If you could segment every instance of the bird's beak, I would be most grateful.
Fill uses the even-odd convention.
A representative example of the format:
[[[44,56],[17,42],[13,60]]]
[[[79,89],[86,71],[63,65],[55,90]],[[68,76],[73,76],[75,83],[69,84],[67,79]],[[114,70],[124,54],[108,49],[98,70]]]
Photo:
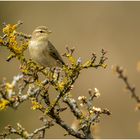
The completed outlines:
[[[48,34],[51,34],[53,32],[50,30],[48,30]]]

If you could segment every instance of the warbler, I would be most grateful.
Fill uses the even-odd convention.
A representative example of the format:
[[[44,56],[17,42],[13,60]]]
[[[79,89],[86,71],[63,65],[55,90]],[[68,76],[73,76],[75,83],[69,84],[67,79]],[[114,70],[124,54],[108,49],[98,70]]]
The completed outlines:
[[[49,68],[56,67],[61,67],[65,64],[62,58],[59,53],[53,45],[48,39],[51,32],[46,26],[40,26],[38,27],[33,31],[31,39],[29,43],[29,52],[32,59],[41,65],[45,67],[51,67]]]

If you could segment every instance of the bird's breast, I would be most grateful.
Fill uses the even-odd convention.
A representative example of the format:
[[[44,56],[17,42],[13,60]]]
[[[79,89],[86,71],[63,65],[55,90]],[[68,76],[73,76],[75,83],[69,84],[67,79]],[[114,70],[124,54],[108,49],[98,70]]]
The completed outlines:
[[[30,41],[29,46],[29,51],[32,58],[33,59],[38,62],[39,61],[41,61],[41,58],[44,56],[42,56],[44,51],[45,51],[47,45],[48,44],[40,41],[39,42],[37,41]]]
[[[48,48],[48,44],[47,40],[46,42],[38,41],[40,42],[36,41],[30,41],[29,46],[29,50],[31,58],[40,64],[47,67],[50,67],[58,65],[56,60],[50,56],[50,55],[47,48]]]

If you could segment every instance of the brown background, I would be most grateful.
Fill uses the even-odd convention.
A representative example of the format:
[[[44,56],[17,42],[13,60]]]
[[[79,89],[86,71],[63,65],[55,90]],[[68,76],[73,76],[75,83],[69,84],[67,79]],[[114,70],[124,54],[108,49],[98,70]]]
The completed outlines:
[[[4,22],[9,23],[15,23],[19,20],[25,21],[20,30],[26,33],[31,34],[35,27],[41,25],[47,25],[53,32],[50,37],[50,39],[59,51],[64,54],[66,45],[76,48],[75,55],[77,58],[81,55],[83,62],[90,57],[91,52],[95,52],[99,54],[102,47],[108,51],[108,66],[106,70],[101,69],[99,70],[91,69],[83,72],[76,83],[72,94],[76,97],[87,94],[87,89],[91,88],[94,89],[95,87],[99,89],[101,93],[101,97],[95,101],[95,106],[106,107],[110,109],[112,113],[111,117],[103,116],[99,126],[99,131],[96,135],[102,138],[140,138],[140,133],[138,130],[138,124],[140,120],[140,112],[134,110],[135,106],[135,101],[130,98],[129,94],[124,92],[123,89],[124,85],[113,73],[111,69],[111,65],[119,65],[123,66],[127,69],[127,73],[132,84],[134,83],[137,88],[137,94],[140,90],[140,73],[137,71],[136,66],[140,59],[140,2],[0,2],[0,25]],[[23,103],[17,111],[10,109],[0,112],[0,130],[9,123],[15,125],[18,121],[30,132],[35,128],[40,126],[40,122],[38,120],[39,116],[39,112],[31,111],[29,103]],[[8,52],[5,48],[0,48],[0,80],[5,76],[9,80],[18,73],[18,62],[14,61],[9,63],[5,61]],[[64,132],[59,126],[56,126],[47,131],[47,138],[73,138],[69,136],[65,137],[63,136]],[[68,123],[72,123],[73,118],[67,116],[72,113],[68,113],[64,118]]]

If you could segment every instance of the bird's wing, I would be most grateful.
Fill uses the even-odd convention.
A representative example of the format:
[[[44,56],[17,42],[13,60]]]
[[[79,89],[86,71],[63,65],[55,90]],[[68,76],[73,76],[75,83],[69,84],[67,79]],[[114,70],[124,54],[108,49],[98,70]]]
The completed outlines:
[[[64,65],[65,64],[63,60],[60,55],[56,49],[50,41],[48,41],[48,51],[51,56],[55,59],[57,60]]]

